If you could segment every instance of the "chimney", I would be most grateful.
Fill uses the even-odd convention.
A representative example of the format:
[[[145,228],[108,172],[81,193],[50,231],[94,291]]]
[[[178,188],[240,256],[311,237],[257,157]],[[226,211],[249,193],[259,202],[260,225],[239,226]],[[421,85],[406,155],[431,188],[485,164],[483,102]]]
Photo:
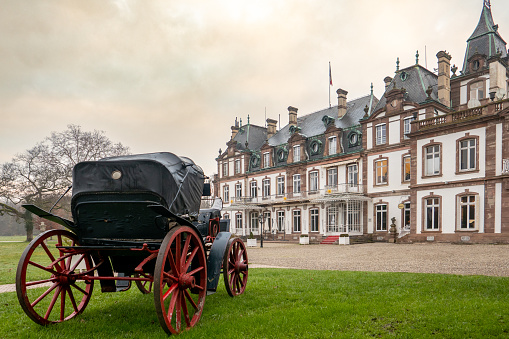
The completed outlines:
[[[240,127],[239,129],[239,123],[237,119],[238,118],[236,118],[234,126],[231,126],[232,134],[231,139],[232,139],[236,136],[239,131]]]
[[[294,107],[290,106],[288,107],[289,117],[289,125],[297,126],[297,113],[298,109]]]
[[[347,111],[347,96],[348,92],[340,88],[336,92],[338,95],[338,119],[343,117],[346,113]]]
[[[270,139],[276,132],[277,121],[269,118],[269,119],[266,120],[267,126],[267,139]]]
[[[450,75],[450,63],[451,57],[448,53],[444,51],[437,52],[438,64],[438,98],[441,103],[449,108],[451,105],[451,98]]]
[[[389,76],[388,76],[384,78],[385,88],[386,92],[391,83],[393,79],[394,78],[392,78]]]
[[[506,69],[502,63],[500,62],[500,58],[497,56],[488,59],[489,65],[489,74],[490,78],[489,81],[490,85],[489,92],[489,97],[493,100],[501,100],[507,92],[506,73]]]

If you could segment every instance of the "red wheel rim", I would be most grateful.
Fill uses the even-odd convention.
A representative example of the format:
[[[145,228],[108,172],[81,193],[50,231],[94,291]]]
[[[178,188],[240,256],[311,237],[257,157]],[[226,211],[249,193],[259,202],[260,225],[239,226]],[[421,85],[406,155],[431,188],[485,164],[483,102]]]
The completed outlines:
[[[228,249],[223,262],[223,273],[226,289],[229,295],[233,297],[244,293],[246,287],[248,276],[248,258],[246,248],[241,239],[235,238],[229,242]]]
[[[93,288],[93,281],[86,281],[78,275],[80,269],[87,271],[92,268],[92,262],[90,256],[86,253],[66,253],[56,246],[77,246],[77,237],[72,233],[66,230],[50,230],[40,235],[29,244],[24,251],[18,265],[16,277],[16,289],[19,302],[26,314],[35,322],[42,325],[61,322],[73,318],[84,310],[90,300]]]
[[[135,282],[137,286],[138,289],[144,294],[148,294],[152,292],[153,285],[153,278],[150,274],[143,274],[143,277],[150,278],[152,279],[152,280],[148,281],[142,281],[136,280]],[[135,276],[138,277],[142,277],[139,274]]]
[[[195,326],[201,316],[205,300],[207,279],[206,274],[206,260],[204,248],[201,240],[192,228],[185,226],[172,228],[164,239],[158,255],[154,277],[154,298],[156,310],[161,325],[167,333],[176,334]]]

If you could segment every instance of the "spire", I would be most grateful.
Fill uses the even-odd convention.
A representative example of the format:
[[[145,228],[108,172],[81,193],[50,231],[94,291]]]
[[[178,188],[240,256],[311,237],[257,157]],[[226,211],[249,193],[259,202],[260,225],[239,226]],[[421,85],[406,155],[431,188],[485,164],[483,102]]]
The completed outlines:
[[[469,64],[471,57],[476,54],[485,55],[487,59],[497,54],[498,49],[502,52],[501,57],[504,58],[507,56],[506,42],[503,40],[498,31],[498,25],[495,25],[492,14],[491,7],[491,2],[488,0],[483,0],[483,6],[480,18],[476,27],[467,41],[467,45],[462,72],[464,73],[468,73],[470,69]]]

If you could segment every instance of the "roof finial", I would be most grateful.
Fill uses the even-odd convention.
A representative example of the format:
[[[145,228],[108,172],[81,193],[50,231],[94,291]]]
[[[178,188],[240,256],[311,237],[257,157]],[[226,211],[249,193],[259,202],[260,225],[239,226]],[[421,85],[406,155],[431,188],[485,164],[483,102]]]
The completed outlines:
[[[373,84],[371,81],[371,87],[370,85],[371,89],[371,95],[373,95]]]
[[[484,0],[484,6],[490,9],[491,9],[491,5],[490,0]]]
[[[250,117],[248,113],[247,120],[247,125],[251,124],[250,123]]]
[[[419,63],[419,53],[417,49],[416,53],[415,57],[416,55],[416,65],[420,64]]]
[[[240,127],[242,127],[242,118],[240,118]]]
[[[399,70],[399,63],[400,65],[399,57],[397,57],[397,62],[396,63],[397,67],[396,68],[396,72],[400,71]]]

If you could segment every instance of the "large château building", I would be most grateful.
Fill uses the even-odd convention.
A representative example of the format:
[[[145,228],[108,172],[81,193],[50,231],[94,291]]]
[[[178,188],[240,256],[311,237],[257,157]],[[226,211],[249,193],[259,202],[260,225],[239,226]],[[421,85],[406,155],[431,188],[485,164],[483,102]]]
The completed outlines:
[[[438,72],[431,71],[419,64],[417,54],[415,64],[401,69],[398,64],[394,78],[385,77],[385,93],[379,100],[372,93],[354,100],[347,100],[347,90],[338,89],[338,105],[311,114],[299,115],[297,107],[288,107],[288,124],[277,131],[277,121],[268,118],[266,127],[235,122],[227,148],[217,159],[218,173],[214,179],[215,192],[224,202],[224,217],[231,219],[232,230],[239,235],[260,234],[259,214],[266,217],[265,230],[277,238],[296,240],[305,233],[314,243],[330,236],[345,234],[381,241],[389,240],[395,234],[388,232],[394,219],[398,241],[509,242],[509,98],[508,87],[509,71],[506,44],[493,20],[490,1],[484,1],[480,20],[468,40],[462,70],[450,65],[451,56],[443,50],[437,53]]]

